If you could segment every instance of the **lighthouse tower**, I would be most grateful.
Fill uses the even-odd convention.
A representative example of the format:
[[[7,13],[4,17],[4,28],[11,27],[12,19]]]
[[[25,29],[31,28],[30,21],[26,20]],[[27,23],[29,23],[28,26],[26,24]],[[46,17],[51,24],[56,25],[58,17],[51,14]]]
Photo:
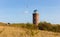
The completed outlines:
[[[33,17],[33,24],[37,26],[38,26],[39,22],[39,14],[37,10],[34,10]]]

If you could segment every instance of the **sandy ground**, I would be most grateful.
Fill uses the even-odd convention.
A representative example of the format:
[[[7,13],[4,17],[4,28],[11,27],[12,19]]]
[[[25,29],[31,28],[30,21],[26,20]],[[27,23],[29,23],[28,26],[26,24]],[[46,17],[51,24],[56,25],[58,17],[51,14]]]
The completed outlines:
[[[23,28],[12,27],[6,26],[0,26],[0,37],[60,37],[60,33],[49,32],[47,31],[35,30],[30,30]]]

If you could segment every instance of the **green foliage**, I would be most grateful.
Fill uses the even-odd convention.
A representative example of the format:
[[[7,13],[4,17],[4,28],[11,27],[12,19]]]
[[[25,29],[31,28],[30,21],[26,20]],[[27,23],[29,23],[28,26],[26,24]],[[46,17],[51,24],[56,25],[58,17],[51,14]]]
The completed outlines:
[[[39,30],[44,30],[56,32],[60,32],[60,25],[58,24],[53,24],[45,22],[40,22],[37,28],[34,24],[26,23],[27,24],[21,23],[16,23],[12,24],[8,23],[4,23],[0,22],[0,26],[6,26],[19,27],[26,28],[32,30],[38,29],[39,27]],[[2,32],[1,30],[0,33]],[[32,33],[33,33],[33,32],[32,31]]]
[[[39,27],[40,30],[44,30],[56,32],[60,32],[60,25],[56,24],[56,25],[50,23],[44,22],[40,22],[38,27]]]
[[[36,27],[32,24],[28,23],[24,24],[25,23],[21,23],[17,24],[11,24],[7,26],[19,27],[30,29],[36,29]]]
[[[38,25],[39,29],[44,30],[50,30],[52,25],[49,23],[45,22],[41,22],[40,24],[39,22],[39,27]]]

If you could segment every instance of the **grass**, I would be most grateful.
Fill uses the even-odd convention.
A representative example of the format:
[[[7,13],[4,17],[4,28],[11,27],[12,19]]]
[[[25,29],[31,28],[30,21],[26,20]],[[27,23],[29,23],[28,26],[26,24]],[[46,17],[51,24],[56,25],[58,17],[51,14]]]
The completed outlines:
[[[33,25],[33,24],[9,24],[9,25],[6,25],[6,24],[5,25],[1,25],[0,27],[3,26],[4,27],[4,29],[3,28],[0,28],[3,29],[3,30],[0,31],[1,34],[0,34],[0,37],[4,37],[7,36],[7,37],[28,37],[29,36],[29,37],[41,37],[42,35],[43,37],[50,37],[53,36],[53,37],[57,36],[57,37],[60,36],[60,34],[59,33],[51,32],[47,30],[46,32],[45,30],[39,30],[39,29],[37,29],[38,28]],[[47,26],[46,26],[46,28],[44,26],[46,25],[43,25],[43,27],[45,29],[49,27],[52,27],[50,25],[47,27]],[[46,24],[47,25],[47,24]],[[40,26],[41,26],[41,25]],[[55,29],[55,28],[54,29]]]

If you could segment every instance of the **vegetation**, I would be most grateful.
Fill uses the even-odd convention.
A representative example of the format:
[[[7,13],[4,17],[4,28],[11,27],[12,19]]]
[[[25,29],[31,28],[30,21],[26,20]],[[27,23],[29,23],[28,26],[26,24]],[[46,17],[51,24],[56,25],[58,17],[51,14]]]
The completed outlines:
[[[34,26],[33,24],[27,23],[28,24],[20,23],[13,23],[15,24],[6,23],[8,24],[0,22],[0,26],[6,26],[19,27],[26,28],[32,30],[38,30],[36,29],[43,30],[56,32],[60,32],[60,24],[53,24],[45,22],[40,22],[38,26],[39,27]]]
[[[23,23],[12,23],[14,24],[8,23],[0,23],[0,37],[50,37],[50,36],[54,37],[58,36],[56,37],[60,37],[60,33],[56,33],[59,32],[60,32],[60,25],[58,24],[53,24],[45,22],[40,22],[37,28],[35,25],[34,25],[30,23],[25,23],[27,24]],[[49,32],[49,31],[53,31],[54,32]],[[41,32],[41,30],[42,30],[42,31]],[[45,32],[45,30],[46,30],[46,31]]]
[[[58,24],[53,24],[45,22],[40,22],[38,27],[39,27],[40,30],[44,30],[56,32],[60,32],[60,25]]]
[[[27,23],[26,24],[22,23],[17,23],[19,24],[16,23],[7,25],[8,26],[16,27],[20,27],[29,29],[33,30],[37,29],[33,24]]]

